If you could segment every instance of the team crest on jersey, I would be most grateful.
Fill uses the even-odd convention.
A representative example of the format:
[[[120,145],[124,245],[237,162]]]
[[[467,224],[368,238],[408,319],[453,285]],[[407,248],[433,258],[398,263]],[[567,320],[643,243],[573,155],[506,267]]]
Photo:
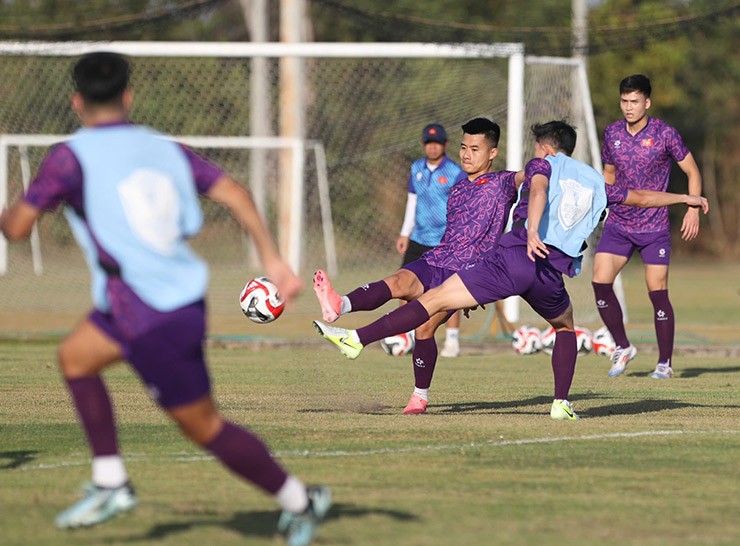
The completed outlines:
[[[654,145],[654,140],[651,138],[647,138],[649,139],[642,139],[641,142],[641,146],[644,147],[653,147]]]
[[[446,184],[448,180],[446,177],[440,177],[438,180],[439,183],[442,184]]]
[[[422,174],[421,172],[420,172],[416,174],[416,178],[417,180],[421,180],[423,175]]]
[[[594,193],[592,189],[579,184],[576,180],[570,179],[561,179],[559,182],[561,188],[562,196],[558,208],[558,218],[561,224],[566,230],[571,228],[579,222],[588,214],[591,209]]]

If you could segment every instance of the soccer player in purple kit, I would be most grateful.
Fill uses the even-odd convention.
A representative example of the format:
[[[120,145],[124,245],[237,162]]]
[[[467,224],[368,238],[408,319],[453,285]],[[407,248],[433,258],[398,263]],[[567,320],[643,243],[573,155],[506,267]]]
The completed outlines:
[[[614,281],[636,250],[640,253],[644,266],[648,294],[654,309],[654,323],[659,353],[657,366],[650,377],[658,379],[669,379],[673,376],[672,362],[675,328],[675,316],[668,294],[668,272],[671,249],[670,225],[667,208],[639,209],[619,205],[611,208],[595,253],[592,282],[597,306],[602,320],[614,339],[616,346],[608,376],[612,377],[621,375],[630,361],[635,358],[638,350],[629,342],[625,329],[622,310],[613,288]],[[608,126],[605,131],[602,146],[603,175],[607,183],[628,189],[647,189],[663,192],[667,190],[672,162],[675,161],[688,178],[688,194],[698,196],[702,193],[702,179],[696,162],[677,131],[659,119],[648,116],[647,111],[651,105],[651,81],[643,75],[632,75],[620,81],[620,107],[625,118]],[[699,232],[699,209],[690,207],[684,216],[681,230],[683,239],[690,242]]]
[[[334,291],[324,271],[318,270],[314,278],[314,287],[326,322],[334,322],[341,315],[351,312],[373,310],[394,298],[410,301],[417,298],[426,291],[440,284],[451,275],[490,252],[495,248],[508,220],[509,212],[516,196],[517,182],[521,183],[525,174],[512,171],[490,172],[491,166],[498,153],[499,126],[486,118],[475,118],[462,126],[463,134],[460,150],[461,167],[467,176],[460,179],[451,190],[447,204],[447,225],[440,244],[384,279],[361,286],[342,297]],[[416,327],[416,341],[412,358],[415,381],[414,391],[404,411],[405,415],[424,413],[429,402],[429,390],[438,356],[434,335],[439,326],[452,314],[445,311],[433,315],[423,324]],[[334,327],[317,322],[317,327],[329,333]]]
[[[0,216],[0,229],[9,240],[27,237],[39,215],[62,205],[73,232],[86,257],[92,276],[93,309],[62,342],[57,353],[60,367],[92,452],[92,482],[86,486],[84,498],[57,516],[56,526],[63,529],[94,525],[134,508],[138,502],[119,449],[113,408],[101,373],[108,365],[128,359],[155,401],[168,413],[188,439],[212,453],[228,470],[273,496],[283,509],[277,527],[292,546],[308,545],[331,504],[331,493],[325,486],[309,487],[283,469],[256,435],[224,419],[215,406],[204,356],[207,266],[186,244],[202,225],[199,195],[225,206],[255,243],[267,274],[277,285],[288,303],[300,292],[301,282],[279,255],[271,236],[247,191],[219,168],[161,134],[127,119],[133,102],[129,81],[130,65],[123,56],[103,51],[84,55],[75,64],[71,75],[76,88],[70,102],[83,127],[68,140],[51,149],[25,195]]]
[[[656,207],[682,203],[708,210],[706,198],[642,190],[632,190],[604,184],[603,177],[591,167],[569,157],[575,147],[576,135],[574,128],[560,120],[532,126],[535,139],[535,158],[526,164],[524,181],[520,188],[520,199],[515,207],[513,229],[501,237],[498,248],[478,261],[469,263],[438,286],[427,291],[414,301],[357,330],[333,328],[314,322],[320,334],[350,359],[357,358],[364,346],[391,334],[418,326],[439,313],[468,308],[520,294],[557,332],[552,358],[555,389],[550,415],[557,420],[578,420],[568,399],[576,363],[577,349],[571,302],[563,281],[563,275],[574,276],[579,273],[585,243],[607,205],[623,204],[642,207]]]
[[[414,161],[410,167],[406,208],[400,234],[396,243],[396,250],[403,255],[402,267],[418,259],[427,251],[439,245],[445,232],[447,203],[450,192],[464,172],[446,153],[448,139],[445,128],[441,124],[433,123],[424,127],[421,140],[425,156]],[[439,356],[455,358],[460,353],[459,340],[460,312],[455,312],[445,324],[445,341]],[[381,340],[381,344],[386,349],[385,340]],[[413,337],[413,332],[408,334]]]

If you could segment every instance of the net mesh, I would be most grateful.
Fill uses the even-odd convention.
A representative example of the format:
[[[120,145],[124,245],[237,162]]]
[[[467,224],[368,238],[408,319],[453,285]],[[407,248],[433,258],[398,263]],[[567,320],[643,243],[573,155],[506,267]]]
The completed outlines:
[[[325,150],[339,275],[363,274],[366,281],[395,271],[400,261],[393,247],[404,216],[409,164],[421,155],[420,130],[431,121],[446,125],[450,139],[448,154],[456,160],[463,122],[477,116],[488,116],[500,123],[503,133],[495,169],[505,168],[508,59],[306,58],[305,63],[307,108],[306,138],[321,143]],[[223,58],[135,57],[132,84],[136,96],[131,119],[173,135],[248,136],[250,125],[249,94],[252,65],[249,59]],[[89,307],[88,271],[59,211],[44,216],[38,226],[44,273],[34,275],[31,244],[25,241],[9,245],[8,271],[0,283],[0,332],[46,332],[64,329]],[[0,134],[69,134],[79,126],[69,107],[71,58],[22,55],[0,56]],[[246,279],[262,273],[251,269],[245,240],[226,211],[204,201],[206,224],[192,245],[211,264],[211,332],[229,333],[235,298]],[[579,153],[587,155],[585,134],[573,98],[573,67],[527,63],[525,74],[525,127],[537,121],[567,118],[580,127]],[[326,267],[315,154],[305,154],[304,222],[301,273],[307,278],[315,268]],[[247,186],[250,182],[250,149],[198,149]],[[265,151],[266,215],[273,231],[277,231],[279,149]],[[265,62],[270,92],[269,126],[275,135],[278,130],[279,77],[278,58]],[[22,192],[22,148],[11,147],[8,154],[9,196],[11,200]],[[35,172],[48,146],[30,146],[25,149],[31,172]],[[522,320],[529,320],[528,310],[522,305]],[[531,145],[525,145],[525,159],[531,155]]]

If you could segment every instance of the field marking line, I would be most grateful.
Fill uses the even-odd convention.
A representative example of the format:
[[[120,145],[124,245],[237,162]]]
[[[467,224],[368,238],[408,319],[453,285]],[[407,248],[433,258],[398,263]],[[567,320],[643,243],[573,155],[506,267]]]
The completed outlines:
[[[528,438],[513,440],[499,439],[475,442],[384,448],[352,451],[348,450],[314,451],[306,450],[276,451],[272,454],[278,458],[315,458],[356,457],[417,452],[430,452],[462,449],[500,447],[558,443],[566,442],[608,440],[612,439],[626,439],[644,437],[688,435],[739,434],[740,430],[657,430],[655,431],[644,431],[571,436]],[[55,463],[41,463],[33,465],[24,465],[18,468],[23,471],[52,469],[90,465],[90,459],[82,461],[62,461]],[[186,452],[181,451],[162,455],[176,462],[195,462],[216,460],[213,456],[205,454],[190,454]],[[151,455],[134,453],[124,454],[124,458],[127,463],[152,460]]]

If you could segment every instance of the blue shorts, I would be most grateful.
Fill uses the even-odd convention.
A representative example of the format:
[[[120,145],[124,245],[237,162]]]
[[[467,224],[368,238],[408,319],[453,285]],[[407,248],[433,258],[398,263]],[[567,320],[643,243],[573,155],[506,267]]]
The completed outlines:
[[[607,253],[625,257],[629,260],[635,250],[639,252],[644,264],[669,266],[671,247],[671,238],[669,230],[651,233],[630,233],[606,224],[596,249],[596,253]]]
[[[210,381],[206,365],[203,347],[205,336],[206,313],[205,304],[202,300],[169,312],[160,312],[145,304],[119,279],[108,279],[108,293],[111,300],[111,310],[108,314],[94,309],[87,318],[121,346],[125,357],[136,371],[147,388],[151,397],[163,408],[172,408],[193,402],[210,393]]]
[[[563,314],[570,305],[570,299],[563,280],[562,273],[554,268],[543,258],[533,262],[527,258],[527,246],[514,246],[510,247],[500,247],[488,258],[470,265],[457,273],[477,303],[483,305],[512,296],[520,296],[542,317],[547,320],[554,319]]]

